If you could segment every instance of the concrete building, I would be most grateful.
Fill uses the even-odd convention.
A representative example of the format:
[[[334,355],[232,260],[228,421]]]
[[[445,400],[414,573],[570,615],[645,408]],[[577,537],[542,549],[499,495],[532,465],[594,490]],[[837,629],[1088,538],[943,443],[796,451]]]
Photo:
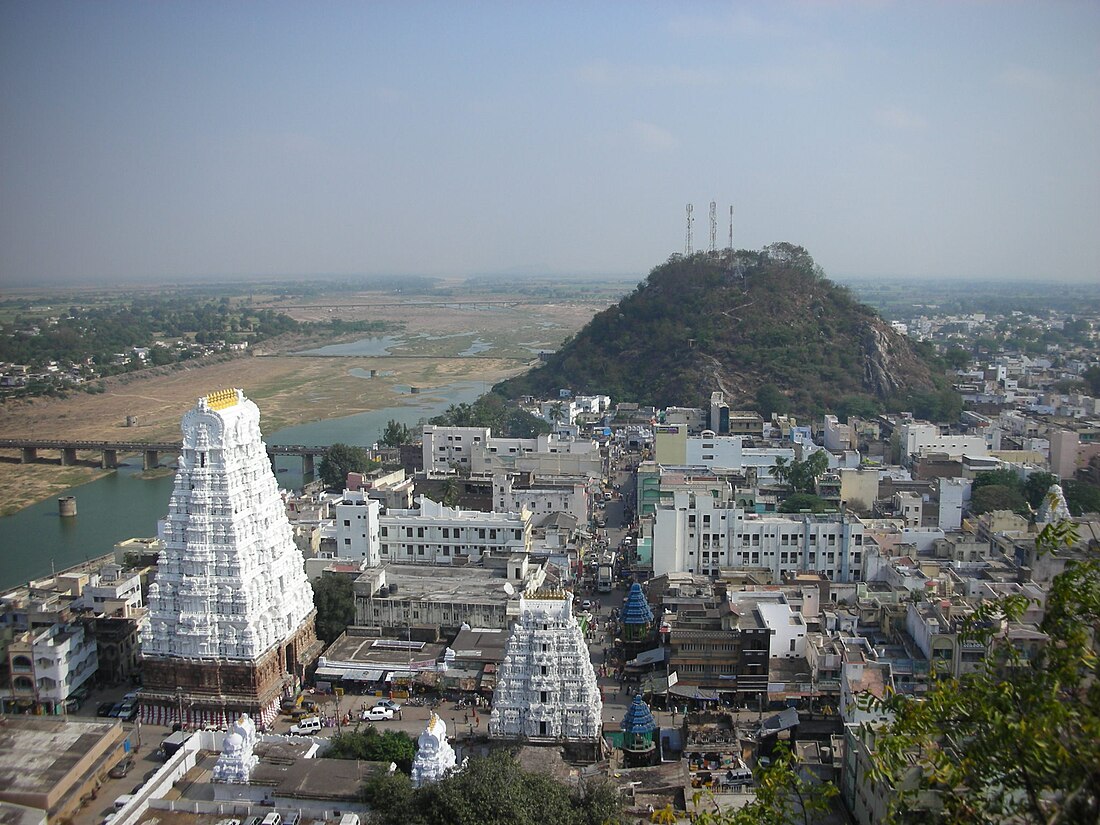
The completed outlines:
[[[68,822],[76,815],[83,801],[105,781],[108,771],[123,758],[126,734],[117,720],[89,721],[72,721],[35,716],[7,715],[0,729],[0,806],[10,815],[13,806],[22,806],[40,812],[48,823]]]
[[[226,723],[246,712],[262,727],[274,721],[280,699],[297,688],[320,649],[314,631],[313,597],[260,432],[258,407],[233,388],[204,396],[182,419],[183,442],[168,513],[159,533],[164,546],[149,593],[150,621],[143,642],[144,668],[142,720],[154,723]]]
[[[794,659],[801,660],[806,658],[807,625],[801,613],[790,606],[783,591],[765,591],[757,590],[749,592],[730,592],[729,597],[735,611],[739,613],[743,613],[753,608],[757,610],[770,635],[769,657],[775,659]]]
[[[418,499],[419,509],[391,510],[378,516],[378,561],[415,564],[450,565],[461,562],[476,562],[489,553],[528,553],[531,547],[531,514],[525,510],[517,512],[486,512],[448,507],[422,496]]]
[[[470,566],[433,568],[425,565],[387,564],[366,570],[354,583],[356,614],[356,625],[383,628],[406,628],[412,626],[431,626],[455,633],[463,624],[481,628],[507,628],[518,614],[520,594],[533,592],[544,584],[546,568],[531,563],[525,554],[516,554],[502,559],[486,560],[493,566],[481,567]]]
[[[710,431],[704,431],[700,436],[687,436],[685,444],[685,464],[692,466],[703,466],[712,470],[723,469],[742,473],[754,468],[760,481],[773,479],[771,472],[777,458],[781,457],[789,462],[797,457],[794,445],[761,447],[745,446],[752,442],[743,435],[719,435]]]
[[[7,648],[8,684],[1,694],[3,709],[8,712],[30,711],[48,714],[63,714],[66,709],[66,701],[81,690],[87,692],[98,669],[97,642],[81,623],[74,622],[67,624],[57,623],[16,634]]]
[[[589,439],[563,439],[554,434],[543,434],[533,438],[505,438],[493,437],[489,428],[465,427],[444,427],[425,425],[422,440],[424,468],[429,475],[447,474],[457,469],[477,473],[524,471],[545,475],[555,474],[578,475],[597,478],[603,475],[604,462],[598,444]]]
[[[381,561],[380,513],[382,508],[380,502],[369,497],[366,491],[345,490],[343,498],[334,505],[335,516],[336,552],[340,558],[358,561],[361,568],[377,566]]]
[[[921,457],[934,453],[942,453],[954,459],[964,455],[983,456],[988,454],[989,446],[984,435],[945,435],[940,432],[940,428],[936,425],[925,422],[908,421],[902,424],[899,431],[903,461],[907,462],[909,457],[916,456]]]
[[[493,477],[493,511],[499,513],[512,513],[529,511],[533,518],[542,518],[552,513],[566,513],[574,517],[580,525],[587,523],[591,507],[588,492],[587,479],[580,477],[541,477],[526,473],[495,473]]]
[[[824,417],[823,436],[825,449],[836,452],[854,449],[851,427],[847,424],[840,424],[838,418],[834,415],[827,415]]]
[[[841,514],[813,515],[809,514],[764,516],[748,514],[741,508],[722,504],[710,497],[677,491],[671,501],[656,507],[653,531],[653,567],[655,575],[678,571],[717,575],[721,568],[760,568],[770,571],[774,581],[779,581],[785,574],[814,571],[823,573],[836,582],[858,581],[862,576],[865,538],[862,522],[857,518]]]

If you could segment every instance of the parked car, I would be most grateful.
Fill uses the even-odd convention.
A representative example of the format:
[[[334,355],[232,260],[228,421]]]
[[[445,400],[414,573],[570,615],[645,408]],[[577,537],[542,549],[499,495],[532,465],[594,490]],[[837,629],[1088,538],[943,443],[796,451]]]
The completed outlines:
[[[311,735],[320,733],[322,726],[320,717],[315,716],[303,718],[289,729],[289,735]]]
[[[120,762],[110,769],[108,774],[111,778],[118,779],[125,777],[130,771],[134,764],[133,757],[127,756]]]
[[[112,709],[114,707],[114,703],[110,702],[102,702],[97,705],[96,713],[97,717],[109,717]]]
[[[586,599],[582,602],[581,606],[583,610],[590,610],[592,607],[592,603],[590,599]]]
[[[362,721],[380,721],[394,719],[395,711],[390,708],[377,706],[363,711],[360,717]]]
[[[117,718],[120,714],[124,706],[124,703],[118,702],[113,705],[108,715],[109,717],[113,718]]]
[[[401,709],[401,704],[391,699],[382,699],[375,703],[374,708],[388,708],[395,712],[395,713]]]
[[[119,712],[118,718],[123,719],[125,721],[133,721],[138,713],[138,709],[137,705],[129,702],[125,702]]]

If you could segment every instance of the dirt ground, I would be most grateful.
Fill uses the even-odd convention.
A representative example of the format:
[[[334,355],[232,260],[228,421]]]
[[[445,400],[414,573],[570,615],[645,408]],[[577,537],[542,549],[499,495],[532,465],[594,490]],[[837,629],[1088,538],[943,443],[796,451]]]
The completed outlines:
[[[288,426],[346,416],[396,405],[409,398],[406,386],[431,388],[461,380],[485,382],[486,387],[525,370],[539,347],[554,348],[588,321],[602,304],[565,302],[550,304],[519,304],[511,306],[348,307],[334,312],[346,319],[368,318],[401,324],[404,344],[390,351],[402,357],[307,357],[280,355],[247,356],[201,364],[187,364],[107,379],[107,391],[98,395],[79,393],[65,399],[41,399],[0,405],[0,433],[9,438],[160,441],[178,439],[180,417],[201,396],[218,389],[238,387],[260,407],[262,431],[270,433]],[[80,454],[89,464],[60,468],[58,458],[43,451],[43,460],[33,465],[20,465],[17,451],[0,450],[0,514],[4,516],[104,473],[91,463],[98,455]],[[298,319],[315,319],[331,313],[325,307],[286,310]],[[454,357],[477,339],[492,348],[476,357]],[[350,296],[347,303],[363,302],[365,296]],[[136,418],[136,426],[126,426],[129,416]],[[281,352],[287,347],[271,347],[268,351]],[[381,375],[368,378],[372,369]]]

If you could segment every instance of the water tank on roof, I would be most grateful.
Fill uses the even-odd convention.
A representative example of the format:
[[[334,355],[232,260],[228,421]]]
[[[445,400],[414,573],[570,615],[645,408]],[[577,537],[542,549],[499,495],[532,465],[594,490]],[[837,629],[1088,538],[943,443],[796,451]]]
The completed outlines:
[[[392,595],[398,592],[398,585],[393,583],[388,585],[388,595]]]

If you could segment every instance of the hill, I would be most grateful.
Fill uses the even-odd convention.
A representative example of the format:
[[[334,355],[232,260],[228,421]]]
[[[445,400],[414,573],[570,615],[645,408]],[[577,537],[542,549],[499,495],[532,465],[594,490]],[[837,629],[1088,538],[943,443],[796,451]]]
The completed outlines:
[[[865,414],[886,409],[911,409],[934,419],[957,414],[954,393],[938,387],[928,353],[918,354],[908,340],[894,332],[871,308],[857,301],[848,290],[829,281],[804,248],[779,242],[761,250],[675,256],[653,270],[634,292],[599,314],[545,362],[529,372],[498,384],[493,391],[510,398],[526,394],[545,396],[567,386],[577,393],[610,395],[614,400],[669,405],[704,406],[714,390],[724,390],[731,407],[818,415],[828,412]]]

